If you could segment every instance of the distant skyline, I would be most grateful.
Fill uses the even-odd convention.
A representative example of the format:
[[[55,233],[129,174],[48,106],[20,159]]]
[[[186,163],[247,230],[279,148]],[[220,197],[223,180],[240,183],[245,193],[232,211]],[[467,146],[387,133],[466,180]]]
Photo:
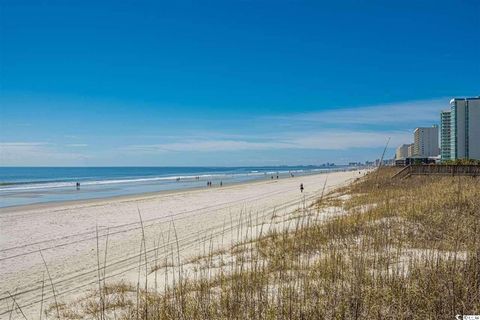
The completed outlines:
[[[380,157],[388,137],[392,139],[387,155],[391,158],[397,145],[410,142],[414,127],[439,124],[441,110],[448,108],[450,98],[480,95],[478,76],[480,72],[480,1],[331,2],[315,1],[212,1],[207,3],[140,1],[42,1],[2,0],[0,4],[0,166],[219,166],[302,165],[372,160]]]

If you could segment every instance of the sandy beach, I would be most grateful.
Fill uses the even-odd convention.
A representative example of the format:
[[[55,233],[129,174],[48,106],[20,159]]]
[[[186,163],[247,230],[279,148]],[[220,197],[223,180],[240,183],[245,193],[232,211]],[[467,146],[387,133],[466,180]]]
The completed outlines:
[[[236,235],[247,219],[260,224],[271,219],[272,215],[280,216],[288,214],[319,197],[325,188],[327,192],[346,184],[363,175],[365,171],[349,171],[247,183],[231,186],[141,195],[98,200],[45,204],[0,209],[0,319],[9,319],[13,301],[10,295],[14,296],[16,301],[26,315],[38,314],[42,297],[46,306],[53,301],[52,281],[56,298],[61,301],[78,297],[97,285],[100,265],[108,281],[122,280],[136,282],[139,275],[139,264],[149,271],[154,266],[157,259],[174,251],[180,255],[182,263],[204,251],[206,243],[215,243],[216,247],[229,245],[237,240]],[[299,184],[304,183],[305,191],[300,193]],[[142,245],[143,233],[146,249]],[[13,313],[13,318],[17,317],[18,313]]]

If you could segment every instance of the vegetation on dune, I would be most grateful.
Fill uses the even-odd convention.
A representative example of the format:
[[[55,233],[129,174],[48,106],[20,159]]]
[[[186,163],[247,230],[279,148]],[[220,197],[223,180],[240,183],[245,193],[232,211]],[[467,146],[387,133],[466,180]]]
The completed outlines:
[[[195,266],[187,276],[174,253],[164,264],[163,268],[173,269],[174,285],[166,287],[161,293],[123,284],[109,284],[76,306],[76,310],[62,308],[60,318],[125,319],[408,319],[454,319],[456,314],[480,314],[480,183],[479,178],[463,177],[432,177],[418,176],[402,180],[390,179],[396,169],[382,168],[348,186],[323,197],[288,221],[290,228],[266,227],[255,240],[241,241],[228,250],[216,250],[190,261]],[[334,214],[327,220],[318,219],[324,212],[334,207]],[[53,308],[46,312],[52,318],[58,317]],[[250,218],[250,228],[258,228]]]

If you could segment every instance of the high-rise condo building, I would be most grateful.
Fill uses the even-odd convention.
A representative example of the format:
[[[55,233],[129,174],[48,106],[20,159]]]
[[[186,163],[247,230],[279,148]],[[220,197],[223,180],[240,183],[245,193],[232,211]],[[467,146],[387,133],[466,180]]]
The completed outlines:
[[[441,139],[441,159],[442,161],[446,161],[451,159],[451,112],[450,110],[446,110],[441,112],[441,129],[440,127],[441,133],[440,135]]]
[[[425,157],[434,157],[439,155],[439,142],[438,144],[439,136],[438,127],[439,126],[435,125],[431,127],[424,127],[416,128],[414,132],[414,156]]]
[[[408,157],[408,149],[410,145],[408,144],[403,144],[396,149],[396,153],[395,157],[397,160],[400,159],[404,159]]]
[[[414,155],[414,144],[412,143],[413,144],[409,144],[408,147],[408,157],[413,157]]]
[[[450,101],[451,108],[450,117],[450,159],[480,159],[480,97],[476,97],[472,98],[455,98]]]

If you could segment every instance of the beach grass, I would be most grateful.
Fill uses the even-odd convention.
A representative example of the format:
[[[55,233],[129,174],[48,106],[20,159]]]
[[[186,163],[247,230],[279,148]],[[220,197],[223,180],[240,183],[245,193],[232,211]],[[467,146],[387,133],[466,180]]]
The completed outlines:
[[[77,319],[347,319],[454,319],[456,314],[480,314],[480,179],[470,177],[437,177],[417,176],[402,180],[392,179],[395,168],[381,168],[345,187],[320,196],[311,206],[304,206],[286,218],[272,214],[271,222],[266,225],[256,223],[255,214],[246,214],[232,246],[218,249],[206,241],[205,252],[185,262],[181,262],[178,241],[161,261],[150,261],[150,269],[145,262],[145,278],[141,281],[142,254],[139,263],[139,278],[136,286],[124,283],[107,283],[101,281],[101,263],[99,262],[99,289],[71,304],[47,308],[44,316],[48,318]],[[165,279],[163,288],[157,288],[157,272],[162,272]],[[155,287],[146,280],[155,272]],[[146,246],[142,237],[141,253]],[[323,218],[326,211],[331,213],[327,219]]]

